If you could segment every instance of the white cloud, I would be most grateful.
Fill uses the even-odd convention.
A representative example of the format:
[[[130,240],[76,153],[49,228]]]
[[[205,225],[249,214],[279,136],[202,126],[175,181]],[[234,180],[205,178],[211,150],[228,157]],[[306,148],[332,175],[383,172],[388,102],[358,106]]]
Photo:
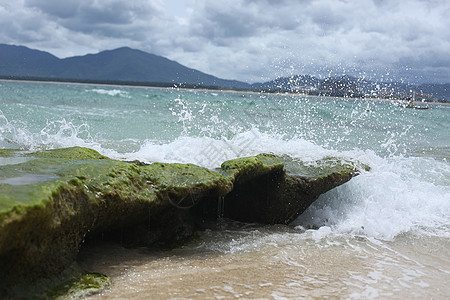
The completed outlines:
[[[383,0],[339,0],[269,1],[241,0],[219,1],[193,0],[152,1],[140,0],[81,0],[77,1],[39,0],[22,0],[12,1],[0,0],[0,43],[20,44],[51,52],[61,57],[88,53],[124,46],[129,46],[177,60],[183,64],[220,77],[254,82],[292,74],[312,73],[325,75],[332,71],[368,74],[384,74],[388,72],[397,78],[424,77],[424,81],[439,81],[450,82],[450,69],[448,55],[450,51],[450,1],[414,0],[408,2]]]

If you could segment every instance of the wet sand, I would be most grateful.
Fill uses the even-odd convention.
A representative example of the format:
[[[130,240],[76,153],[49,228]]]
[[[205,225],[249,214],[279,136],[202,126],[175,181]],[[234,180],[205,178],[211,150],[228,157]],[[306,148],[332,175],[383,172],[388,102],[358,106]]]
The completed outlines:
[[[331,234],[322,235],[321,231],[294,232],[291,228],[282,233],[279,227],[268,227],[244,232],[204,232],[200,240],[175,250],[164,252],[153,252],[146,249],[125,249],[117,245],[96,245],[82,254],[81,264],[89,270],[106,274],[112,278],[112,285],[110,289],[87,299],[255,299],[329,298],[334,299],[443,299],[450,294],[448,283],[450,279],[450,240],[443,238],[402,236],[391,242],[383,242],[356,236],[338,236]]]

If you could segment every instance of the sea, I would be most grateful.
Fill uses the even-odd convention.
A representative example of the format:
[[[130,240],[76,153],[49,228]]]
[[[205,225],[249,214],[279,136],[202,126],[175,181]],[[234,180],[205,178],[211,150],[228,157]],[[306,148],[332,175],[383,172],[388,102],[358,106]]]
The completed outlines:
[[[85,269],[110,276],[112,283],[110,288],[87,299],[449,299],[450,290],[450,105],[435,103],[417,103],[429,109],[410,109],[402,101],[390,101],[231,91],[34,82],[0,81],[0,147],[33,151],[76,146],[88,147],[116,160],[138,160],[144,162],[190,163],[213,169],[226,160],[264,153],[287,155],[308,162],[331,156],[362,162],[371,168],[348,182],[324,194],[293,222],[287,225],[268,225],[239,223],[232,220],[222,220],[215,226],[198,232],[195,238],[178,248],[163,251],[144,248],[127,248],[107,242],[89,247],[81,246],[80,263]],[[13,163],[4,158],[0,163]]]

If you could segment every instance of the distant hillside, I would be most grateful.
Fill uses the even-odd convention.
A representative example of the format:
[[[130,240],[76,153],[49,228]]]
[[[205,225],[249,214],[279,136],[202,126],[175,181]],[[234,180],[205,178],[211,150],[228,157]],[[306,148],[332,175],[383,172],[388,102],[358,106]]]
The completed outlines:
[[[23,77],[35,77],[77,80],[115,81],[180,84],[223,87],[228,88],[250,88],[249,84],[238,81],[221,79],[187,67],[163,57],[126,47],[105,51],[95,54],[60,59],[46,52],[30,49],[26,47],[0,44],[0,76]]]
[[[301,90],[301,91],[313,89],[318,87],[321,81],[317,78],[309,75],[296,75],[288,77],[280,77],[274,80],[262,83],[256,83],[252,85],[253,88],[263,90],[289,90],[293,91],[297,90]]]
[[[429,84],[415,85],[406,83],[392,82],[376,82],[345,75],[344,76],[330,77],[323,79],[319,79],[309,75],[295,75],[288,77],[281,77],[274,80],[263,83],[256,83],[252,85],[253,88],[261,91],[274,92],[287,92],[302,93],[310,95],[330,96],[341,97],[367,97],[395,99],[410,99],[413,95],[413,91],[416,100],[433,101],[443,101],[450,102],[450,84]]]
[[[288,77],[280,77],[274,80],[262,83],[255,83],[251,85],[240,81],[221,79],[187,67],[163,57],[126,47],[104,51],[98,53],[60,59],[46,52],[30,49],[26,47],[0,44],[0,78],[57,80],[68,81],[122,84],[137,84],[163,86],[172,86],[177,83],[189,87],[224,88],[273,92],[290,92],[314,95],[345,97],[373,97],[399,99],[407,99],[412,97],[413,91],[416,100],[435,101],[450,101],[450,84],[430,84],[414,85],[406,83],[390,82],[376,82],[345,75],[321,79],[308,75],[296,75]]]
[[[431,94],[437,99],[443,99],[447,101],[448,102],[450,102],[450,84],[423,84],[419,86],[418,85],[419,90],[427,94]]]
[[[13,46],[0,44],[0,75],[13,76],[47,77],[54,77],[53,74],[59,72],[60,68],[58,65],[60,61],[57,57],[45,52],[37,50],[32,50],[26,47],[20,46]]]

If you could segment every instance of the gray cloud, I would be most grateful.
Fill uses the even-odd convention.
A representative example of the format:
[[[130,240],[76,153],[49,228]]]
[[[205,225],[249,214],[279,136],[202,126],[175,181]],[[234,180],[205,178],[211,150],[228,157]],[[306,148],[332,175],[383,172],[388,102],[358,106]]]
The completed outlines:
[[[34,8],[47,15],[63,20],[72,19],[94,24],[104,23],[109,24],[128,24],[132,23],[135,17],[148,16],[156,12],[161,12],[161,8],[147,1],[132,1],[110,0],[99,1],[83,0],[68,0],[64,1],[54,0],[24,0],[25,7]]]
[[[243,80],[251,82],[271,79],[281,76],[306,73],[325,76],[336,73],[411,80],[450,82],[450,29],[450,3],[445,0],[413,0],[408,2],[384,0],[311,0],[300,1],[286,0],[280,1],[232,0],[228,1],[180,0],[187,9],[181,14],[179,9],[166,10],[167,5],[164,1],[128,0],[105,0],[101,1],[79,0],[30,0],[0,1],[0,43],[21,44],[34,48],[49,51],[59,56],[80,55],[123,46],[129,46],[170,58],[188,66],[220,77]]]
[[[41,0],[24,0],[24,6],[30,8],[35,8],[40,11],[54,17],[61,18],[65,19],[66,18],[74,17],[77,13],[81,2],[75,1],[67,1],[49,0],[45,1]]]
[[[86,0],[76,1],[72,0],[68,1],[48,0],[25,0],[25,7],[36,10],[46,18],[71,31],[98,35],[102,37],[124,37],[132,29],[144,29],[139,27],[140,21],[146,19],[150,22],[163,13],[162,8],[147,1],[130,1],[114,0],[96,1]]]

